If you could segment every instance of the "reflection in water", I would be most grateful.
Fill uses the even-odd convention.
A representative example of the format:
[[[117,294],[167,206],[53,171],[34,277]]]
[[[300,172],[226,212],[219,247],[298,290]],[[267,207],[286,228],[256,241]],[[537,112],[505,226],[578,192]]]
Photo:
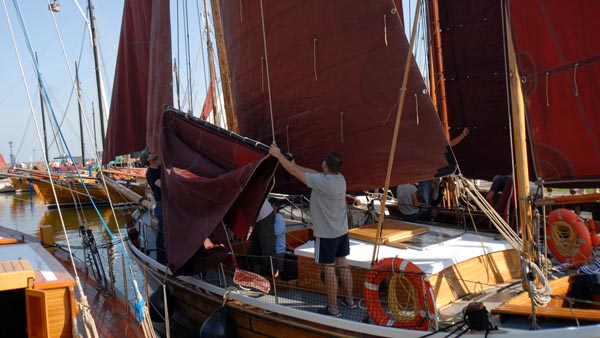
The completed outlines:
[[[91,229],[99,249],[99,253],[102,259],[106,274],[109,275],[109,262],[113,262],[115,286],[124,293],[123,284],[127,285],[128,299],[132,299],[133,292],[130,281],[131,275],[127,274],[125,281],[122,271],[124,261],[116,248],[112,251],[116,252],[109,261],[108,257],[110,251],[107,247],[110,237],[104,228],[100,218],[101,216],[115,236],[119,237],[117,231],[117,224],[123,231],[124,238],[126,236],[125,225],[124,210],[115,210],[116,219],[109,207],[99,208],[100,216],[92,206],[82,209],[65,209],[61,210],[73,255],[79,260],[84,261],[85,257],[82,248],[83,244],[79,226],[84,225],[89,229]],[[34,236],[39,237],[39,227],[45,225],[51,225],[53,229],[55,242],[61,247],[66,248],[66,240],[58,210],[49,210],[38,195],[7,193],[9,194],[0,194],[0,225],[9,228]],[[136,277],[139,286],[143,285],[143,275],[138,273]]]
[[[110,238],[101,220],[102,218],[114,235],[117,235],[117,229],[124,226],[124,218],[119,210],[115,210],[114,217],[110,208],[105,207],[99,208],[100,216],[94,208],[88,207],[81,209],[62,209],[60,214],[58,210],[46,210],[38,223],[38,228],[44,225],[51,225],[55,236],[55,240],[59,243],[65,240],[65,235],[62,226],[60,216],[61,212],[64,221],[66,231],[70,241],[74,235],[79,235],[80,225],[93,231],[95,237],[98,243],[104,243],[108,242]]]

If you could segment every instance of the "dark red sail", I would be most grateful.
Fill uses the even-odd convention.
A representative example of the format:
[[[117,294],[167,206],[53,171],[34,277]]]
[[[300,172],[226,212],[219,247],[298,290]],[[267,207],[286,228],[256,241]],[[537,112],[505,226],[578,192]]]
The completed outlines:
[[[277,160],[267,156],[267,147],[227,132],[196,118],[187,118],[181,113],[166,111],[164,117],[164,123],[161,141],[163,154],[162,201],[164,215],[167,256],[171,269],[177,272],[190,260],[197,272],[215,265],[229,254],[229,245],[224,230],[227,226],[237,238],[245,238],[248,230],[255,222],[260,208],[270,189]]]
[[[169,0],[152,1],[152,5],[142,0],[127,0],[124,4],[124,9],[111,103],[103,159],[106,164],[116,156],[135,152],[143,149],[147,146],[155,151],[159,151],[158,131],[160,130],[160,116],[163,105],[172,103],[171,75],[170,71],[171,49]],[[147,139],[147,134],[156,135]]]
[[[502,27],[502,9],[500,0],[466,0],[460,1],[438,0],[444,73],[442,85],[445,85],[450,136],[455,137],[467,126],[470,131],[469,136],[453,149],[461,171],[466,177],[491,180],[497,174],[512,174],[512,165],[510,140],[510,112],[508,108],[508,92],[506,88],[504,43]]]
[[[344,160],[342,172],[346,178],[349,192],[384,187],[395,119],[409,45],[393,1],[363,1],[302,0],[292,1],[264,0],[263,6],[275,139],[283,151],[291,152],[299,164],[319,170],[324,154],[333,150],[339,152]],[[226,46],[232,82],[233,99],[237,115],[240,133],[268,144],[273,142],[260,2],[244,2],[241,10],[239,1],[220,1]],[[447,150],[448,144],[416,63],[412,61],[405,104],[394,162],[391,184],[420,181],[438,175],[446,175],[454,170],[454,157]],[[299,192],[303,187],[282,177],[277,182],[277,190],[283,192]]]
[[[537,174],[548,183],[552,184],[568,182],[569,186],[600,186],[600,46],[597,35],[600,30],[600,2],[596,1],[579,0],[567,1],[552,0],[550,1],[510,1],[510,10],[512,27],[525,100],[529,131]]]

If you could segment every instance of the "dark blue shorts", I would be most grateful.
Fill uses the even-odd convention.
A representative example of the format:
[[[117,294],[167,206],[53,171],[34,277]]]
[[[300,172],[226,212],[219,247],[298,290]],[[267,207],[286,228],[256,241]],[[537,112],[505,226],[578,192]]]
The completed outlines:
[[[315,262],[319,264],[334,264],[336,259],[336,258],[348,256],[350,252],[349,238],[348,234],[346,234],[336,238],[316,238],[315,243]]]

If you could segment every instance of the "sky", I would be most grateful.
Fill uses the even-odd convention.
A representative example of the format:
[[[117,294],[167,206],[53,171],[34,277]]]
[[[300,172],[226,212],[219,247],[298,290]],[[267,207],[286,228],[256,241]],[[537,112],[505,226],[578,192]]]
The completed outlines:
[[[79,71],[84,119],[84,149],[87,159],[94,153],[94,142],[101,145],[98,100],[93,53],[86,21],[82,11],[87,15],[87,0],[60,0],[61,11],[55,14],[48,9],[49,0],[3,0],[2,14],[0,18],[0,44],[2,48],[0,55],[0,115],[2,119],[0,126],[0,152],[9,163],[11,150],[18,162],[29,162],[43,159],[43,147],[40,139],[44,140],[39,91],[36,74],[21,23],[21,17],[26,27],[32,50],[38,54],[39,66],[52,109],[44,108],[47,118],[61,122],[61,130],[71,153],[75,157],[81,156],[81,143],[78,106],[73,84],[75,62],[79,63]],[[179,56],[182,111],[189,110],[188,81],[193,93],[192,111],[196,112],[201,110],[206,90],[207,75],[205,58],[206,48],[204,28],[206,24],[199,14],[203,12],[203,0],[170,1],[174,56]],[[101,70],[107,107],[104,113],[107,119],[117,53],[124,0],[93,0],[96,30],[99,43]],[[189,81],[184,71],[188,64],[185,43],[182,39],[184,28],[182,4],[187,2],[189,11],[189,54],[191,74]],[[53,141],[53,131],[47,119],[46,126],[50,158],[64,154],[66,149]],[[404,17],[413,17],[416,0],[404,0]],[[12,26],[21,63],[17,60],[7,16]],[[29,92],[29,98],[20,72],[22,66]],[[423,47],[416,47],[417,60],[423,52]],[[21,16],[15,10],[15,2],[19,3]],[[421,38],[416,41],[421,46],[427,42]],[[407,25],[406,30],[410,32],[412,20]],[[177,38],[177,26],[181,34]]]
[[[61,11],[57,13],[50,12],[47,1],[19,1],[21,16],[17,14],[13,0],[4,0],[0,22],[0,41],[3,51],[0,56],[0,113],[3,117],[0,126],[0,151],[8,163],[11,151],[9,142],[12,142],[12,152],[18,162],[27,162],[42,158],[43,154],[31,109],[33,105],[41,135],[43,135],[39,89],[32,59],[21,24],[21,17],[27,30],[32,50],[37,53],[39,68],[49,96],[52,110],[44,108],[49,119],[53,112],[59,122],[64,119],[61,129],[74,156],[81,154],[77,100],[73,90],[73,83],[67,64],[75,75],[75,62],[79,63],[79,76],[81,85],[83,109],[89,118],[89,124],[92,124],[92,101],[95,107],[95,115],[98,116],[98,99],[92,49],[84,17],[78,9],[75,1],[60,1]],[[100,58],[103,65],[102,72],[105,88],[112,88],[113,75],[119,36],[123,0],[109,0],[95,3],[96,29],[100,47]],[[9,25],[9,19],[13,31],[31,99],[30,103],[21,73],[21,67],[17,58]],[[92,143],[89,137],[85,142],[87,154],[92,154]],[[55,145],[50,147],[51,158],[59,154],[59,149]],[[79,0],[81,9],[87,12],[87,1]],[[48,121],[47,130],[48,139],[53,138]]]
[[[0,152],[9,163],[11,148],[17,163],[43,159],[43,147],[40,142],[43,138],[40,98],[36,74],[20,21],[22,17],[27,30],[32,50],[37,53],[40,71],[53,109],[44,108],[47,118],[61,121],[61,129],[72,156],[81,156],[81,144],[78,106],[71,75],[75,76],[75,62],[79,63],[79,77],[81,85],[83,110],[87,126],[84,121],[84,149],[87,158],[93,154],[94,137],[97,144],[101,144],[97,89],[92,47],[86,21],[77,5],[87,14],[87,0],[60,0],[61,11],[55,14],[48,9],[48,1],[18,0],[21,16],[17,12],[13,0],[3,0],[4,4],[0,18],[0,42],[2,49],[0,56],[0,115],[2,119],[0,126]],[[94,6],[95,23],[99,44],[101,67],[107,105],[109,105],[117,53],[124,0],[102,0],[92,2]],[[205,93],[204,67],[202,54],[206,54],[204,41],[199,39],[201,30],[205,25],[204,21],[199,21],[197,13],[202,13],[202,1],[189,1],[190,56],[192,72],[192,92]],[[46,126],[50,159],[65,152],[65,148],[59,148],[53,140],[50,124],[47,119]],[[9,26],[9,19],[13,31],[31,99],[27,95]],[[187,64],[184,41],[173,40],[173,49],[179,48],[182,65]],[[171,1],[172,17],[182,9],[181,1]],[[205,95],[194,94],[193,107],[201,107]],[[184,22],[171,18],[173,26],[179,25],[183,29]],[[187,77],[183,73],[180,80],[185,83]],[[187,95],[183,92],[182,99],[185,105]],[[33,115],[37,118],[37,129]],[[177,28],[172,27],[174,35]],[[108,113],[106,106],[105,117]]]

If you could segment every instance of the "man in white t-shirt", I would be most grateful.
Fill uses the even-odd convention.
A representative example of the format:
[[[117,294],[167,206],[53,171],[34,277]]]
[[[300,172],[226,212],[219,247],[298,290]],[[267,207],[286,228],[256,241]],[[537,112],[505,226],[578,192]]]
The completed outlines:
[[[248,251],[249,259],[252,271],[265,276],[272,276],[270,261],[269,257],[276,257],[275,246],[275,234],[274,230],[275,214],[271,205],[266,199],[261,207],[250,237],[250,246]]]
[[[343,159],[335,152],[328,153],[323,160],[321,173],[314,170],[297,165],[293,160],[288,160],[277,146],[272,144],[269,152],[273,157],[277,158],[286,171],[311,188],[310,203],[310,209],[313,222],[313,233],[316,238],[315,245],[315,263],[323,265],[324,270],[325,288],[328,298],[328,304],[322,313],[338,317],[341,315],[337,305],[337,285],[336,268],[338,269],[341,279],[341,287],[346,296],[341,303],[350,308],[356,308],[352,294],[352,277],[346,258],[350,251],[349,242],[346,203],[345,197],[346,191],[346,182],[340,171]]]

